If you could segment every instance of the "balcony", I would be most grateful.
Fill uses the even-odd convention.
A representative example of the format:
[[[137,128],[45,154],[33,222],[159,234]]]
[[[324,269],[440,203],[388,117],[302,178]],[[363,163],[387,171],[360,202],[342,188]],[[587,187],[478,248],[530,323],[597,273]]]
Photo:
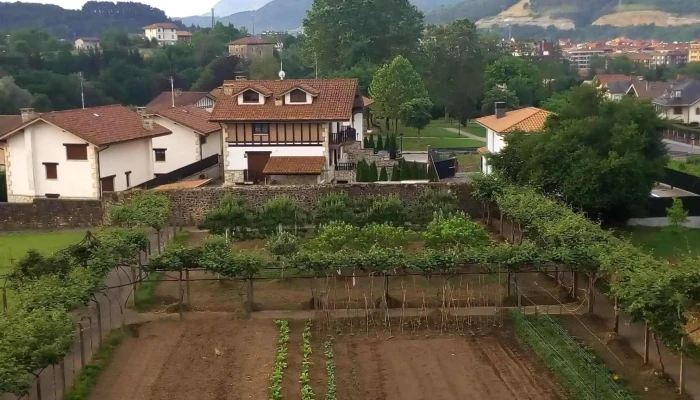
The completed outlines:
[[[346,143],[353,142],[357,141],[357,137],[356,130],[351,127],[344,127],[340,132],[331,133],[330,139],[329,141],[330,145],[341,145]]]
[[[335,165],[335,170],[338,171],[355,171],[356,169],[356,163],[345,162],[340,162]]]

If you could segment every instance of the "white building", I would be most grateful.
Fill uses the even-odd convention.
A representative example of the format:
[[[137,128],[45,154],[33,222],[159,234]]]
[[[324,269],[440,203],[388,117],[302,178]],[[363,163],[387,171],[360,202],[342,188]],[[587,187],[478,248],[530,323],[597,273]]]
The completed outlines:
[[[533,107],[525,108],[506,112],[505,103],[496,103],[496,111],[494,115],[480,118],[475,121],[487,129],[487,146],[479,149],[479,151],[482,155],[482,172],[488,174],[492,173],[492,167],[488,164],[487,155],[498,153],[505,147],[504,135],[513,131],[536,132],[542,131],[545,123],[551,112]]]
[[[161,46],[170,45],[174,44],[178,42],[178,27],[175,23],[167,22],[165,23],[160,23],[152,24],[143,28],[144,30],[144,36],[149,40],[156,39]]]
[[[194,106],[211,112],[216,101],[216,97],[210,93],[206,92],[202,92],[184,91],[176,88],[174,91],[167,91],[163,92],[146,105],[145,108],[148,113],[155,113],[161,110],[169,108],[193,105]]]
[[[660,96],[651,101],[655,106],[661,117],[683,123],[693,125],[700,125],[700,81],[692,80],[682,80],[675,83],[671,86]]]
[[[154,164],[154,171],[156,175],[170,172],[216,154],[222,154],[223,142],[220,125],[209,121],[210,113],[194,106],[184,106],[175,108],[169,108],[158,111],[154,117],[155,122],[169,130],[173,134],[153,138]]]
[[[4,147],[7,181],[8,202],[29,202],[38,197],[79,199],[100,199],[103,191],[121,191],[154,178],[152,138],[170,134],[169,130],[153,122],[152,116],[142,116],[120,105],[35,114],[32,109],[23,109],[20,122],[0,132],[0,144]]]
[[[234,80],[225,82],[212,113],[211,121],[222,123],[223,132],[225,168],[224,172],[226,184],[247,183],[304,183],[333,182],[336,167],[350,144],[361,145],[363,137],[363,101],[356,79],[309,79],[305,80]],[[325,162],[319,163],[321,157]]]
[[[611,53],[611,50],[596,50],[580,49],[573,48],[569,49],[565,49],[563,52],[564,57],[569,60],[572,66],[578,69],[586,69],[590,68],[590,63],[591,59],[595,56],[603,56],[607,54]]]
[[[81,37],[76,39],[74,45],[76,50],[82,51],[86,51],[92,49],[98,49],[100,46],[100,39],[95,37]]]

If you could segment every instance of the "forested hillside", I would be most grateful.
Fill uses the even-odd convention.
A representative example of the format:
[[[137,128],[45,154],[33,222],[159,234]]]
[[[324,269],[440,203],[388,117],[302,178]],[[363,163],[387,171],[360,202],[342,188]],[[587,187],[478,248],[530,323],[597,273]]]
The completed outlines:
[[[79,10],[69,10],[53,5],[16,2],[12,3],[0,2],[0,30],[8,30],[32,27],[45,29],[52,34],[61,38],[70,39],[81,36],[99,36],[102,31],[111,28],[118,28],[130,32],[139,32],[142,27],[155,22],[163,22],[170,21],[164,11],[141,3],[133,2],[113,2],[89,1]]]

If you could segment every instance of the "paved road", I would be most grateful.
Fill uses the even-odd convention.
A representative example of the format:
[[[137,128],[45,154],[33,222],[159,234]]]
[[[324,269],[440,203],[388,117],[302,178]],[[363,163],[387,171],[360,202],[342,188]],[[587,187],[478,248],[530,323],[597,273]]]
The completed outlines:
[[[662,139],[667,146],[669,155],[673,157],[676,156],[680,157],[684,157],[690,154],[696,154],[700,155],[700,146],[694,146],[684,143],[675,141],[668,139]]]

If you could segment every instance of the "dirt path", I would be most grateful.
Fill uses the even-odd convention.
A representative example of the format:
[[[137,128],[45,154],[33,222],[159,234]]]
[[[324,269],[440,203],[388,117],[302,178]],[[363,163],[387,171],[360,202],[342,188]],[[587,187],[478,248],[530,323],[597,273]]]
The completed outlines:
[[[446,130],[454,133],[458,133],[462,136],[471,139],[480,141],[486,143],[487,141],[486,137],[481,137],[470,133],[464,130],[462,130],[455,128],[448,128],[442,127]]]
[[[451,336],[430,338],[417,337],[413,338],[373,339],[352,339],[337,344],[339,387],[339,399],[427,400],[431,399],[452,400],[470,399],[489,400],[560,400],[558,387],[544,370],[537,371],[529,361],[529,355],[524,351],[515,353],[511,346],[497,336],[479,338]]]
[[[225,319],[199,319],[194,321],[149,323],[142,326],[137,337],[128,337],[118,350],[113,361],[104,373],[90,396],[91,400],[178,400],[182,399],[215,400],[258,399],[266,398],[276,349],[277,328],[272,321],[260,321],[250,322]]]

